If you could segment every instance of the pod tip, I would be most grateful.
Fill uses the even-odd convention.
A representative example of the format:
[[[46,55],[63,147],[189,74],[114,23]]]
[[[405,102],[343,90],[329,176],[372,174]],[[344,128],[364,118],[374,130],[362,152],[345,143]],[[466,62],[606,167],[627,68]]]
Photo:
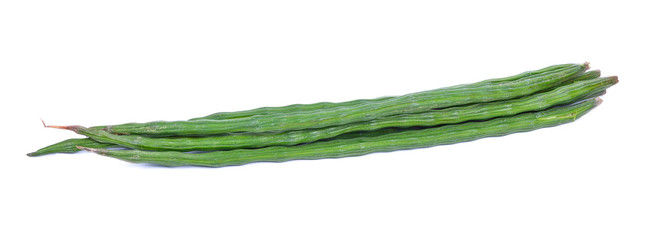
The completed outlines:
[[[49,125],[45,125],[45,127],[50,128],[62,129],[74,131],[74,132],[78,133],[80,128],[82,128],[82,126],[76,125],[65,126]]]
[[[596,97],[595,100],[595,106],[596,106],[600,105],[603,101],[600,97]]]
[[[44,127],[48,128],[52,128],[61,129],[69,130],[73,131],[77,133],[79,132],[79,129],[83,128],[82,126],[78,125],[61,126],[53,125],[47,125],[42,118],[40,119]]]

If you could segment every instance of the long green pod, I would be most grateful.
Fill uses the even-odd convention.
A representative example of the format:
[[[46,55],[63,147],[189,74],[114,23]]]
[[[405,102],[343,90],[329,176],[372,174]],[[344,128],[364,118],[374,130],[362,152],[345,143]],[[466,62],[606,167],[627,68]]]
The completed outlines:
[[[28,154],[28,156],[38,156],[55,153],[72,153],[82,151],[75,146],[80,146],[94,148],[111,148],[119,146],[117,145],[105,143],[101,143],[89,138],[83,139],[69,139],[43,148]],[[592,71],[587,71],[579,75],[572,80],[575,82],[597,78],[601,75],[597,69]],[[134,142],[130,139],[117,139],[107,138],[102,141],[115,142],[120,142],[122,145],[137,146],[142,143]],[[380,134],[387,131],[387,130],[377,130],[366,132],[360,132],[353,134],[348,133],[342,134],[345,136],[338,136],[341,138],[348,138],[354,135],[367,135],[373,132],[377,132],[374,134]],[[594,93],[581,97],[579,101],[586,98],[599,96],[605,93],[605,91]],[[140,149],[155,149],[153,148],[146,147],[147,144],[143,144]],[[514,78],[499,79],[499,81],[516,79]],[[533,71],[520,75],[522,76],[526,76]],[[104,126],[93,127],[99,129],[104,128]],[[215,142],[214,145],[220,145],[220,143]],[[555,65],[561,67],[556,69],[562,68],[562,65]],[[284,143],[284,145],[289,145],[289,143]],[[240,144],[240,146],[245,146],[245,144]],[[330,140],[337,138],[333,137]],[[552,71],[555,69],[549,69]]]
[[[556,107],[537,112],[533,112],[483,121],[469,122],[424,129],[398,132],[372,137],[353,138],[311,143],[294,146],[277,146],[255,149],[239,149],[227,151],[218,151],[206,153],[189,153],[169,151],[116,150],[96,149],[80,147],[85,150],[134,163],[149,163],[167,166],[182,166],[191,165],[198,166],[217,167],[241,165],[256,162],[280,162],[295,160],[338,158],[363,155],[378,152],[387,152],[399,150],[421,148],[465,142],[488,137],[502,136],[514,133],[530,131],[542,128],[555,126],[571,122],[579,118],[600,103],[600,99],[593,99],[566,106]]]
[[[58,153],[75,153],[83,150],[77,147],[84,147],[97,149],[116,148],[123,148],[123,146],[114,144],[108,143],[99,142],[93,139],[89,138],[84,138],[80,139],[76,138],[68,139],[62,141],[45,147],[33,152],[27,154],[27,156],[34,157]],[[397,130],[391,129],[379,129],[379,130],[363,132],[354,132],[340,135],[338,138],[350,138],[358,136],[371,136],[382,135],[386,133],[390,133]],[[337,138],[337,137],[333,137],[325,140],[333,140]]]
[[[360,131],[370,131],[392,127],[407,127],[422,126],[426,127],[447,124],[451,124],[475,120],[484,120],[504,116],[508,116],[526,112],[542,110],[553,106],[571,103],[579,100],[592,94],[601,92],[618,82],[615,76],[579,81],[555,89],[551,91],[515,99],[434,110],[423,113],[391,116],[368,121],[317,129],[309,129],[274,133],[229,135],[206,137],[197,137],[152,138],[141,136],[111,134],[105,131],[77,126],[62,127],[87,136],[97,141],[116,144],[133,149],[171,151],[207,151],[243,148],[255,148],[282,145],[293,145],[312,142],[337,136],[346,133]]]
[[[68,139],[63,141],[40,149],[27,155],[33,157],[56,153],[74,153],[82,150],[76,147],[78,146],[98,149],[107,148],[118,148],[123,146],[107,143],[101,143],[89,138],[82,139]],[[330,138],[323,139],[326,141],[333,141],[339,139],[345,139],[370,136],[377,136],[403,130],[399,128],[383,128],[378,130],[366,131],[357,131],[346,133]],[[602,96],[607,92],[604,89],[603,91],[593,92],[583,96],[575,101]],[[110,138],[108,138],[111,142]]]
[[[107,143],[99,142],[89,138],[84,138],[78,139],[68,139],[45,147],[37,150],[37,151],[26,154],[33,157],[45,155],[55,153],[74,153],[80,151],[77,146],[92,148],[108,148],[121,147],[118,145]]]
[[[145,123],[130,123],[105,127],[108,132],[119,134],[131,134],[157,136],[205,135],[236,132],[252,132],[285,131],[313,128],[320,128],[369,120],[392,115],[424,112],[433,109],[483,102],[488,102],[516,98],[554,87],[588,69],[586,64],[581,65],[571,64],[571,66],[557,72],[507,82],[483,84],[466,84],[409,94],[382,101],[348,107],[332,108],[314,112],[276,115],[259,115],[237,119],[219,120],[175,121],[166,122],[162,121]]]
[[[255,115],[291,114],[295,112],[317,111],[325,108],[342,107],[349,107],[379,101],[387,100],[394,97],[380,97],[382,98],[370,99],[361,99],[343,102],[322,102],[310,104],[298,104],[276,107],[263,107],[249,110],[230,112],[220,112],[202,117],[190,119],[191,120],[216,120],[231,119],[254,116]],[[516,75],[502,78],[495,78],[478,82],[478,84],[484,84],[499,83],[518,80],[524,78],[535,76],[561,70],[570,66],[569,64],[562,64],[560,65],[554,65],[537,70],[524,72]]]

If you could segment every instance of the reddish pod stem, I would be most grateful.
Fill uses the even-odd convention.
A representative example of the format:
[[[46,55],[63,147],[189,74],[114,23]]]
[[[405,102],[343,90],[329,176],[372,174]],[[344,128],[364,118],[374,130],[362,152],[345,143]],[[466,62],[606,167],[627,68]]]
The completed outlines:
[[[64,126],[52,125],[48,125],[41,119],[42,124],[43,122],[44,127],[49,128],[54,128],[59,129],[70,130],[75,132],[78,133],[80,127],[81,129],[82,127],[83,126],[75,125]]]

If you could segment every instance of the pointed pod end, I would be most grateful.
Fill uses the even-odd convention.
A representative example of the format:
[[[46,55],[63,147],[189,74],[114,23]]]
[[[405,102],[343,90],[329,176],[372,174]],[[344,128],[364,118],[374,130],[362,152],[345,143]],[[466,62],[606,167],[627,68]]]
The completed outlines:
[[[583,65],[584,67],[584,71],[586,71],[590,69],[590,63],[586,61]]]
[[[618,77],[616,76],[611,76],[607,78],[609,79],[609,80],[613,85],[618,83],[619,81],[618,82]]]
[[[596,97],[595,100],[595,106],[596,106],[600,105],[603,101],[600,97]]]
[[[79,133],[80,128],[81,129],[85,129],[85,127],[78,125],[61,126],[53,125],[47,125],[42,118],[40,119],[44,127],[48,128],[52,128],[68,130],[75,131],[73,132]]]
[[[50,128],[52,128],[61,129],[75,131],[73,132],[79,133],[79,130],[85,127],[78,125],[61,126],[53,125],[45,125],[45,127]],[[44,122],[43,123],[44,125]]]

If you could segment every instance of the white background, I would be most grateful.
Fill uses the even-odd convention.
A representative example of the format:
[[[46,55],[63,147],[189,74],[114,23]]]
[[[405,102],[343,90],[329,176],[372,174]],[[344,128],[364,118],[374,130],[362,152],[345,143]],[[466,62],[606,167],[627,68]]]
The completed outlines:
[[[646,164],[643,149],[644,124],[642,120],[646,18],[638,1],[456,1],[449,3],[413,1],[3,1],[0,5],[0,78],[2,82],[2,152],[0,156],[0,239],[591,239],[646,239]],[[24,154],[75,135],[67,131],[42,128],[40,118],[53,125],[98,125],[159,120],[179,120],[217,112],[300,103],[338,101],[396,95],[510,75],[555,64],[588,62],[605,75],[619,75],[620,83],[609,90],[602,105],[576,122],[559,127],[447,146],[338,159],[254,164],[216,169],[191,167],[169,168],[132,164],[88,153],[62,154],[31,158]]]

